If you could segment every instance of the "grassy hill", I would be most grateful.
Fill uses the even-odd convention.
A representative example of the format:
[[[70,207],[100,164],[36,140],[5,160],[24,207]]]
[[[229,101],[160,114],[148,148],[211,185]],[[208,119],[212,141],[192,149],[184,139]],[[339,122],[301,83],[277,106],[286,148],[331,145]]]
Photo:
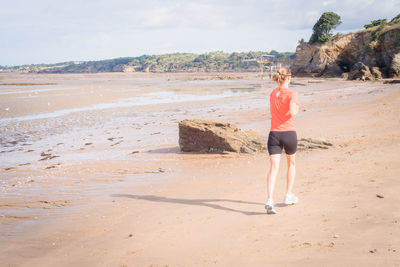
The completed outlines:
[[[259,66],[256,61],[248,61],[252,59],[258,59],[263,55],[267,54],[274,55],[277,61],[285,65],[289,65],[294,58],[295,53],[289,52],[285,52],[281,53],[273,50],[269,52],[256,51],[258,52],[242,52],[226,53],[219,51],[201,54],[187,53],[179,53],[159,55],[144,55],[137,57],[127,57],[95,61],[73,62],[66,62],[54,64],[37,64],[7,67],[0,67],[4,71],[14,71],[44,73],[86,73],[109,72],[209,72],[226,72],[259,71]]]

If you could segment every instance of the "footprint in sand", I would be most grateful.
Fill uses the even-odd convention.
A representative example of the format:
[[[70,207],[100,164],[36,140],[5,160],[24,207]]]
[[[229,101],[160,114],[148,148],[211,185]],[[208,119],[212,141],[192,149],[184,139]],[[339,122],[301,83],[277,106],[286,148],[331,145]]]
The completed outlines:
[[[312,244],[309,242],[305,242],[299,245],[299,246],[307,248],[312,247]]]
[[[333,242],[319,242],[318,245],[321,246],[333,248],[335,245],[335,243]]]

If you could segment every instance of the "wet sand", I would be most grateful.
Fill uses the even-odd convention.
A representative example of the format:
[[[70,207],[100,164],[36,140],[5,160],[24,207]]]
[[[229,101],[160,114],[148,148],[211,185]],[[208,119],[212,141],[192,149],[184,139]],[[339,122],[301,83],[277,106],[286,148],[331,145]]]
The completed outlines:
[[[33,75],[0,74],[0,87],[0,171],[2,196],[0,202],[0,262],[5,265],[19,266],[235,266],[298,265],[302,266],[375,265],[396,266],[400,264],[400,211],[397,207],[400,169],[400,132],[399,123],[400,85],[386,85],[380,82],[354,82],[335,80],[295,79],[292,88],[298,91],[302,110],[296,120],[299,137],[325,138],[335,144],[331,149],[300,152],[297,157],[297,180],[294,188],[301,201],[295,206],[284,206],[281,202],[284,194],[286,165],[283,160],[276,190],[277,216],[266,215],[264,208],[266,189],[267,154],[202,154],[180,153],[178,145],[178,121],[189,118],[202,118],[229,121],[244,129],[252,129],[266,134],[269,126],[268,95],[274,84],[251,74],[230,74],[241,78],[220,80],[209,74],[93,74]]]

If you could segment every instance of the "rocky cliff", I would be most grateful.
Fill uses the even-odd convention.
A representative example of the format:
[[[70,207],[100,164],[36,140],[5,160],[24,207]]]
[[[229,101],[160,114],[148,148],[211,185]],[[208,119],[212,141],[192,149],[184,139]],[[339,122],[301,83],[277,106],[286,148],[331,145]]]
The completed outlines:
[[[336,77],[342,77],[350,79],[379,79],[383,77],[400,77],[400,24],[386,27],[379,36],[374,38],[374,33],[376,36],[377,27],[364,30],[354,33],[350,33],[342,36],[336,40],[323,44],[318,43],[314,44],[303,43],[298,45],[296,49],[296,57],[291,66],[293,74],[297,76]]]

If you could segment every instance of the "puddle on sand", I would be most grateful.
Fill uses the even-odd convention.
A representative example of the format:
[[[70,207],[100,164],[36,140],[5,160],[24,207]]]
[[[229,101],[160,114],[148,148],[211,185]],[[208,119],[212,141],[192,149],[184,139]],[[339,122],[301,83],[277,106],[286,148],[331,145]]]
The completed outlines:
[[[0,90],[0,95],[15,94],[21,94],[32,93],[36,95],[37,94],[44,92],[54,91],[71,90],[75,90],[72,88],[44,88],[46,89],[40,88],[42,89],[23,90],[8,90],[10,89],[4,90]],[[75,89],[76,90],[80,88]]]
[[[253,92],[260,89],[261,88],[229,88],[230,91],[234,93],[243,92]]]
[[[67,115],[72,113],[88,111],[99,110],[123,107],[128,107],[172,103],[196,101],[201,101],[212,100],[235,96],[239,96],[248,92],[238,91],[226,90],[219,94],[200,95],[194,94],[182,94],[171,91],[164,91],[145,94],[130,98],[126,98],[110,103],[102,103],[84,107],[60,110],[52,112],[28,115],[18,117],[6,118],[0,119],[0,123],[2,124],[14,121],[23,121],[39,119],[53,118]]]

